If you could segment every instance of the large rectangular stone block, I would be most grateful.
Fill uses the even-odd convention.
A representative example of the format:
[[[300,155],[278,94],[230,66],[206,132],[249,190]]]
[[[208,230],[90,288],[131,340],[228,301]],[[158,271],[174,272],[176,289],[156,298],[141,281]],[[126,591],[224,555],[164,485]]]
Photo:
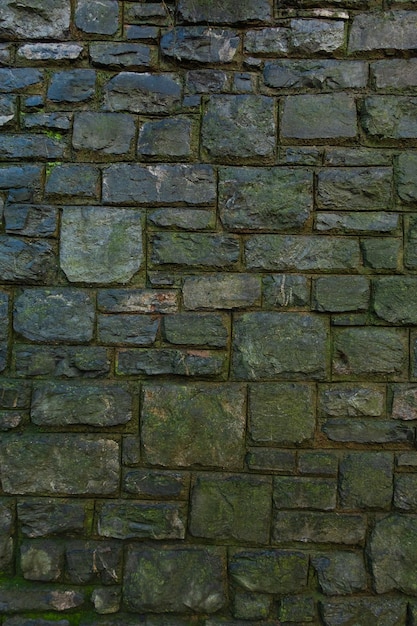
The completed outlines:
[[[387,167],[375,168],[363,168],[323,169],[318,176],[317,199],[318,207],[322,209],[343,210],[375,210],[379,209],[386,210],[390,209],[392,190],[392,181],[393,175],[392,168]]]

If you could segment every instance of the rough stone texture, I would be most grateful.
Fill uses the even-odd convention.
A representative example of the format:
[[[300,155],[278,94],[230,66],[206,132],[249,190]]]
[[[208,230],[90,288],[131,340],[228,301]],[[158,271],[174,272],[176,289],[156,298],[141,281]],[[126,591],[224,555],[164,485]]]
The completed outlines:
[[[74,118],[73,137],[72,144],[75,149],[89,151],[106,155],[111,154],[124,154],[128,152],[135,133],[135,125],[133,116],[127,114],[117,113],[103,113],[81,112],[76,114]]]
[[[118,25],[119,3],[115,0],[77,0],[75,14],[75,25],[82,31],[89,34],[112,35],[117,31]]]
[[[250,230],[281,231],[301,229],[310,217],[313,201],[312,176],[309,171],[281,168],[244,168],[231,167],[220,169],[219,199],[221,220],[225,228],[232,231]]]
[[[415,50],[416,44],[414,35],[417,22],[417,17],[413,11],[400,11],[389,11],[379,14],[359,14],[355,16],[350,34],[349,43],[349,52],[364,52],[383,49],[390,50]]]
[[[332,601],[323,602],[322,606],[325,626],[346,626],[353,623],[372,623],[381,626],[400,626],[406,621],[407,607],[405,602],[400,599],[392,598],[378,598],[371,597],[367,598],[360,598],[348,600]]]
[[[313,379],[320,379],[325,376],[326,368],[325,346],[327,330],[325,324],[320,320],[311,316],[294,313],[246,313],[236,318],[233,348],[232,371],[234,379],[253,380],[270,380],[276,378],[300,378],[306,376]]]
[[[227,269],[233,268],[239,260],[240,251],[239,246],[239,241],[234,235],[189,233],[165,233],[161,232],[150,237],[151,249],[150,263],[155,267],[161,267],[174,265],[186,268]]]
[[[345,384],[325,385],[321,386],[319,393],[319,410],[321,415],[331,417],[361,417],[365,416],[376,417],[382,417],[385,405],[385,391],[383,387],[375,385],[353,385],[345,382]]]
[[[417,185],[413,173],[417,164],[417,156],[411,152],[405,152],[400,154],[397,161],[397,188],[398,196],[403,202],[408,203],[417,201]]]
[[[61,246],[60,253],[61,267],[68,279],[72,282],[105,283],[127,283],[141,267],[143,257],[142,240],[142,212],[136,210],[120,209],[114,209],[103,207],[66,207],[63,212],[61,226]]]
[[[352,210],[364,210],[389,209],[391,196],[392,176],[392,168],[347,168],[345,169],[331,169],[321,171],[318,178],[317,200],[319,208],[323,209]]]
[[[325,141],[329,139],[345,139],[354,138],[357,132],[355,100],[347,94],[327,95],[297,95],[285,97],[281,125],[281,134],[284,139],[309,140],[313,139]]]
[[[5,0],[2,4],[2,14],[0,18],[0,32],[1,36],[7,39],[12,39],[64,38],[68,35],[70,23],[70,6],[67,0],[27,0],[17,3],[12,0]]]
[[[104,106],[107,111],[127,111],[145,114],[174,112],[178,108],[181,94],[181,85],[176,75],[167,73],[158,75],[146,73],[122,72],[115,76],[104,86]]]
[[[272,550],[265,551],[257,550],[248,550],[246,551],[234,551],[230,560],[229,568],[232,579],[242,588],[251,591],[270,593],[287,593],[302,589],[306,586],[308,561],[305,554],[296,551]]]
[[[156,539],[184,539],[186,526],[186,510],[183,504],[151,504],[132,502],[108,502],[100,509],[98,517],[98,535],[118,539],[141,539],[145,538]]]
[[[197,465],[230,468],[240,468],[243,461],[243,443],[245,422],[244,407],[244,388],[238,385],[226,388],[217,385],[183,386],[162,387],[154,385],[146,387],[144,391],[142,415],[142,441],[146,460],[153,465],[170,465],[182,467]]]
[[[47,98],[52,101],[59,103],[63,102],[72,103],[82,102],[90,100],[94,94],[96,79],[96,72],[92,70],[88,70],[78,69],[59,72],[53,74],[51,80],[47,94]]]
[[[365,98],[362,109],[361,122],[363,128],[366,134],[375,139],[387,141],[391,143],[395,140],[410,139],[415,139],[417,136],[417,116],[415,110],[416,98],[402,96],[402,97],[387,95],[385,96],[372,96]]]
[[[369,281],[364,277],[356,276],[343,277],[345,276],[333,277],[329,276],[316,279],[313,283],[313,308],[318,311],[328,311],[333,312],[366,310],[369,304],[370,292],[370,286]]]
[[[222,1],[218,0],[208,3],[204,0],[180,0],[178,7],[181,17],[185,20],[191,22],[210,22],[241,23],[254,21],[269,22],[271,17],[271,8],[270,3],[266,0],[243,0],[238,5],[232,0]]]
[[[14,362],[16,375],[22,377],[41,377],[76,378],[95,378],[108,375],[110,371],[110,362],[108,353],[105,348],[93,346],[45,346],[25,345],[21,344],[14,349]]]
[[[175,117],[166,119],[146,122],[141,126],[139,136],[137,150],[142,157],[169,159],[177,159],[181,160],[188,159],[191,155],[192,123],[190,119]]]
[[[357,452],[346,455],[341,462],[339,472],[339,495],[342,508],[351,510],[364,509],[388,509],[391,503],[393,486],[392,481],[392,455],[388,453]],[[368,488],[372,483],[372,489]]]
[[[219,273],[215,275],[200,277],[189,277],[184,279],[183,293],[184,305],[186,309],[193,310],[216,309],[237,309],[260,304],[261,294],[261,285],[259,277],[248,274],[223,274]]]
[[[234,31],[201,26],[195,27],[177,27],[169,31],[162,37],[161,44],[161,51],[165,56],[172,57],[180,61],[185,60],[212,63],[227,63],[233,61],[236,54],[240,41],[238,34]]]
[[[367,587],[366,572],[363,558],[358,553],[344,551],[336,552],[323,553],[313,558],[312,565],[317,573],[320,587],[323,592],[327,595],[344,595],[362,591],[365,591]]]
[[[70,502],[63,500],[53,499],[31,499],[18,502],[17,507],[17,513],[22,533],[27,537],[31,538],[42,537],[50,535],[55,535],[78,534],[83,532],[85,528],[86,516],[86,511],[82,502]]]
[[[266,86],[276,89],[295,90],[301,88],[339,90],[365,87],[367,82],[367,64],[359,61],[313,60],[292,60],[284,59],[265,63],[263,78]]]

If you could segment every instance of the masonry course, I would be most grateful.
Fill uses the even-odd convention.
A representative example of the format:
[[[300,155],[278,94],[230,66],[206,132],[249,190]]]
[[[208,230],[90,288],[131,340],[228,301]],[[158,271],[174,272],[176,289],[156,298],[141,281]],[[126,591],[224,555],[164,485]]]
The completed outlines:
[[[154,0],[3,0],[0,16],[0,626],[409,626],[417,622],[417,463],[416,440],[417,414],[417,12],[412,2],[369,0]]]

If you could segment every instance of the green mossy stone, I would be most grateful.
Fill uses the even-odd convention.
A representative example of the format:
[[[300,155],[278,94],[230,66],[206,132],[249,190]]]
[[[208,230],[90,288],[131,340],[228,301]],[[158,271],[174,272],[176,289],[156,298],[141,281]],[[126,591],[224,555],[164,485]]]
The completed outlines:
[[[240,587],[248,591],[275,594],[280,594],[298,591],[306,587],[307,583],[308,559],[307,555],[301,552],[270,549],[268,550],[258,550],[236,551],[232,552],[229,561],[229,573],[233,581]]]

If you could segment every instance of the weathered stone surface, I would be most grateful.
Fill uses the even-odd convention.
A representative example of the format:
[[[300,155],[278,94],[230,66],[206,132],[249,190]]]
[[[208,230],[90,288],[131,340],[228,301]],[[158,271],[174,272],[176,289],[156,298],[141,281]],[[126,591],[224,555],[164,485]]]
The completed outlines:
[[[347,419],[336,418],[327,420],[323,425],[322,430],[331,441],[348,443],[371,444],[380,444],[413,443],[415,435],[414,429],[402,424],[395,423],[391,420]]]
[[[28,189],[35,192],[40,186],[41,168],[36,165],[9,165],[0,167],[0,190],[9,189]]]
[[[43,81],[44,75],[42,71],[34,68],[0,68],[0,92],[10,93],[11,92],[19,92],[27,88],[38,84]]]
[[[0,409],[26,409],[30,407],[31,387],[30,383],[22,381],[9,380],[2,377],[0,384]]]
[[[88,346],[40,346],[19,344],[15,347],[13,357],[16,375],[23,377],[42,377],[77,378],[95,378],[107,375],[110,371],[110,359],[107,351],[104,347]]]
[[[140,129],[137,149],[139,155],[151,158],[172,159],[176,158],[181,160],[189,158],[191,154],[192,123],[190,119],[178,117],[171,117],[166,119],[148,121],[143,123]]]
[[[293,511],[276,511],[273,518],[273,543],[281,543],[290,541],[306,543],[334,543],[348,545],[362,544],[365,538],[366,530],[365,516],[336,513]]]
[[[227,355],[223,353],[201,349],[145,349],[133,348],[118,351],[116,363],[116,373],[122,375],[143,375],[150,376],[165,375],[191,377],[210,378],[220,377],[224,380],[227,363]]]
[[[394,233],[398,231],[399,223],[399,215],[394,213],[390,213],[366,211],[366,213],[356,212],[332,213],[327,211],[325,212],[317,212],[315,227],[316,231],[340,234],[355,234]]]
[[[217,348],[226,348],[229,336],[228,321],[225,317],[219,314],[183,313],[164,317],[162,334],[165,341],[171,344],[184,345],[199,345]]]
[[[16,299],[14,309],[14,330],[29,340],[44,342],[53,341],[63,342],[68,341],[78,341],[85,342],[91,340],[93,335],[94,317],[94,305],[90,294],[84,291],[66,288],[44,289],[25,289],[20,296]]]
[[[321,271],[355,269],[359,266],[359,243],[353,239],[332,237],[279,235],[266,235],[255,235],[248,237],[245,243],[246,262],[248,269],[257,269],[281,271],[293,270],[304,271]]]
[[[321,385],[319,392],[319,411],[322,416],[335,417],[362,417],[366,416],[373,417],[381,417],[384,411],[385,401],[385,392],[384,387],[375,385],[337,384]]]
[[[272,448],[251,448],[246,458],[246,462],[249,469],[260,470],[265,472],[295,473],[296,463],[295,452],[284,451]]]
[[[416,107],[417,99],[404,96],[383,95],[379,96],[371,96],[364,99],[360,121],[363,128],[366,134],[375,139],[393,141],[391,140],[414,139],[417,137],[417,120]]]
[[[319,60],[292,60],[284,59],[265,63],[263,78],[266,86],[278,89],[290,90],[303,88],[329,90],[337,90],[361,88],[366,87],[368,76],[368,68],[367,63],[359,61]]]
[[[329,312],[354,311],[366,310],[368,306],[370,297],[370,282],[367,278],[360,276],[327,276],[313,280],[313,287],[312,306],[316,311]]]
[[[90,386],[83,386],[66,383],[36,385],[32,396],[31,411],[31,421],[38,425],[66,426],[64,425],[87,424],[93,426],[112,426],[125,424],[132,419],[132,396],[120,387],[112,385]]]
[[[83,607],[85,600],[85,596],[81,591],[72,589],[67,586],[52,586],[44,584],[39,585],[29,584],[20,584],[18,588],[14,586],[11,587],[4,583],[0,587],[0,596],[2,600],[0,607],[1,613],[15,613],[31,611],[47,611],[64,611],[76,608]],[[32,622],[32,626],[43,626],[41,621],[40,625]]]
[[[73,200],[98,199],[100,191],[100,172],[96,166],[85,164],[58,164],[53,167],[48,176],[46,181],[45,190],[47,197],[60,202],[75,202]]]
[[[199,69],[195,70],[191,70],[185,74],[185,84],[186,92],[191,94],[216,93],[227,91],[227,88],[229,81],[227,73],[221,70],[209,69]]]
[[[98,338],[100,342],[109,345],[152,345],[155,341],[159,325],[159,319],[152,316],[125,314],[117,315],[99,315],[97,320],[98,324]]]
[[[196,205],[211,205],[215,198],[215,183],[213,169],[208,165],[166,165],[144,166],[128,163],[130,164],[114,164],[105,169],[103,173],[103,201],[112,204],[132,204],[171,205],[177,203]]]
[[[12,95],[0,95],[0,127],[2,128],[7,127],[13,124],[15,120],[16,114],[16,96]]]
[[[159,613],[177,612],[186,613],[213,613],[222,608],[226,600],[222,572],[224,565],[223,553],[220,549],[212,547],[157,548],[149,547],[132,547],[128,551],[124,577],[124,598],[128,610],[139,612],[149,611]]]
[[[272,488],[270,479],[263,477],[247,476],[238,474],[222,476],[205,474],[198,477],[192,491],[191,504],[190,531],[193,536],[210,539],[257,543],[268,543],[269,533]],[[253,516],[253,510],[257,511],[259,515]]]
[[[107,283],[127,283],[140,268],[143,260],[142,237],[142,227],[143,215],[141,211],[126,209],[114,209],[103,207],[64,207],[61,224],[61,242],[60,253],[61,267],[70,282]]]
[[[278,616],[282,621],[286,622],[286,621],[299,623],[304,622],[310,622],[315,619],[316,613],[314,598],[310,596],[305,596],[297,595],[293,596],[285,596],[281,599],[279,609]]]
[[[93,97],[96,83],[96,73],[94,70],[82,69],[77,69],[57,72],[52,75],[46,98],[54,102],[63,102],[74,103],[88,101]]]
[[[231,167],[220,169],[219,194],[219,201],[220,217],[225,228],[232,231],[251,230],[281,231],[301,229],[309,218],[313,204],[313,180],[311,172],[303,169],[277,168],[244,168]]]
[[[119,473],[119,445],[110,439],[77,434],[45,434],[43,435],[6,435],[2,437],[0,452],[0,463],[2,487],[5,493],[43,495],[65,494],[69,495],[84,494],[94,494],[101,495],[112,494],[118,489]],[[29,455],[32,460],[30,464],[26,463]],[[32,470],[36,466],[36,473]]]
[[[248,313],[237,316],[235,320],[232,362],[232,374],[234,379],[253,380],[270,380],[276,378],[298,378],[307,376],[314,379],[320,379],[324,377],[326,372],[326,353],[327,331],[325,322],[312,316],[295,313]]]
[[[184,499],[188,499],[189,481],[189,474],[186,472],[176,472],[163,470],[137,469],[135,470],[130,470],[125,474],[123,484],[124,491],[128,493],[133,494],[144,499]]]
[[[325,595],[346,595],[367,590],[367,577],[363,557],[357,553],[344,551],[335,552],[322,553],[312,558],[312,564],[317,574],[320,588]]]
[[[157,2],[145,3],[127,2],[125,8],[124,19],[132,23],[159,24],[157,23],[166,24],[169,12],[168,7],[162,3]]]
[[[117,155],[128,153],[135,134],[135,122],[132,115],[120,113],[104,113],[88,112],[80,112],[75,114],[74,120],[72,144],[75,149],[89,151],[106,155],[112,154]]]
[[[67,61],[72,61],[78,59],[81,55],[84,49],[82,45],[75,43],[29,43],[19,47],[17,51],[17,56],[28,61],[40,61],[44,62]]]
[[[416,290],[416,280],[412,277],[382,277],[373,281],[373,307],[377,316],[384,321],[396,324],[417,324],[416,305],[417,307]]]
[[[367,166],[388,166],[392,165],[392,156],[386,151],[368,147],[326,147],[324,155],[324,165],[329,166],[341,167],[348,166],[356,167]]]
[[[51,540],[40,539],[28,542],[23,542],[20,548],[20,565],[23,576],[26,580],[43,581],[57,581],[61,578],[64,564],[64,546],[59,544]]]
[[[336,485],[333,480],[326,478],[315,478],[284,476],[274,477],[273,503],[276,509],[316,509],[326,511],[336,509]]]
[[[270,615],[272,601],[270,595],[253,592],[240,590],[234,593],[233,614],[234,618],[249,619],[265,619]]]
[[[406,619],[407,607],[405,600],[394,598],[380,598],[370,597],[368,598],[362,598],[334,600],[321,603],[324,622],[325,626],[347,626],[354,623],[368,624],[375,624],[375,626],[402,626]]]
[[[70,130],[72,119],[72,113],[51,112],[53,113],[40,113],[26,114],[22,116],[21,123],[23,127],[27,129],[40,130],[52,132],[54,131],[59,132],[64,132]]]
[[[406,217],[404,221],[405,231],[405,240],[404,263],[407,268],[412,269],[417,268],[417,250],[416,246],[417,242],[417,215],[411,215]]]
[[[54,278],[57,263],[53,248],[49,242],[39,241],[35,241],[29,242],[19,238],[3,234],[0,238],[0,273],[4,282],[32,284],[47,282]]]
[[[25,420],[25,416],[21,413],[16,411],[0,411],[0,432],[6,432],[12,430],[22,425]]]
[[[0,158],[3,160],[33,159],[34,160],[57,159],[64,157],[66,150],[66,141],[36,134],[28,134],[24,135],[20,134],[7,134],[3,133],[0,138]]]
[[[417,166],[417,155],[412,152],[402,152],[397,159],[397,166],[396,170],[397,174],[397,191],[398,195],[402,201],[408,203],[417,201],[417,184],[414,176]]]
[[[232,580],[245,590],[258,592],[278,594],[300,591],[307,586],[308,557],[301,552],[270,549],[271,550],[256,550],[234,551],[231,556],[229,564],[229,570]]]
[[[150,237],[151,249],[150,263],[154,266],[174,265],[186,268],[202,268],[213,269],[217,268],[222,269],[233,268],[239,260],[240,247],[238,238],[232,235],[216,234],[185,233],[177,232],[172,233],[161,232]]]
[[[393,385],[392,388],[393,393],[392,412],[392,416],[394,419],[409,420],[417,419],[417,387],[413,385]]]
[[[58,210],[55,206],[41,205],[32,205],[6,204],[3,215],[5,224],[5,230],[8,234],[32,237],[50,237],[56,235],[58,222]]]
[[[392,91],[396,90],[403,91],[417,87],[417,63],[416,59],[392,59],[386,60],[376,61],[370,64],[371,74],[377,88]]]
[[[100,582],[107,585],[121,582],[122,576],[122,547],[120,543],[113,542],[74,540],[67,543],[66,555],[66,566],[68,577],[72,583],[80,584]]]
[[[92,64],[98,66],[120,70],[126,68],[134,70],[139,69],[146,69],[152,66],[155,60],[155,55],[153,49],[148,45],[140,43],[98,43],[90,43],[89,51]]]
[[[300,473],[304,475],[312,474],[313,475],[336,476],[338,472],[338,463],[339,461],[337,452],[315,451],[306,451],[304,452],[300,451],[298,455],[298,468]]]
[[[263,277],[263,307],[276,309],[300,307],[304,307],[310,305],[310,286],[307,278],[301,275],[285,274],[275,274]]]
[[[388,509],[391,504],[393,488],[392,479],[393,459],[391,453],[375,452],[357,452],[346,454],[341,461],[339,472],[339,497],[342,508],[349,509]],[[371,483],[372,489],[368,488]]]
[[[307,19],[291,19],[290,24],[291,31],[290,38],[290,48],[291,52],[304,55],[327,54],[340,51],[344,47],[345,33],[345,23],[341,20]]]
[[[313,388],[305,384],[283,383],[268,383],[264,384],[249,385],[249,430],[252,441],[258,444],[269,445],[292,445],[310,441],[314,435],[315,423],[313,408]]]
[[[178,293],[174,290],[130,289],[103,289],[98,292],[98,309],[103,312],[110,313],[174,313],[178,311]]]
[[[270,161],[274,154],[276,137],[275,107],[274,100],[267,96],[249,95],[215,95],[210,97],[202,122],[202,147],[210,160],[227,162],[232,161],[243,162],[253,160],[262,162]],[[219,134],[219,126],[222,130]]]
[[[417,478],[416,474],[406,473],[405,474],[394,475],[394,507],[399,510],[405,512],[415,512],[417,504]]]
[[[3,38],[10,39],[45,39],[52,38],[61,39],[66,38],[69,32],[71,8],[67,0],[27,0],[17,3],[12,0],[5,0],[2,4],[2,14],[0,18],[0,33]]]
[[[388,238],[370,238],[360,240],[364,266],[377,271],[391,270],[396,272],[401,262],[402,242],[400,239]]]
[[[244,308],[260,304],[261,294],[261,286],[260,277],[248,274],[225,274],[218,273],[215,275],[208,275],[200,277],[188,277],[184,278],[183,293],[184,308],[191,310],[218,309],[233,309]]]
[[[110,79],[104,88],[104,106],[106,110],[115,111],[127,111],[144,114],[155,113],[165,113],[174,112],[179,108],[181,96],[181,83],[176,74],[170,73],[158,74],[127,72],[122,72]]]
[[[349,44],[348,48],[349,52],[364,52],[376,50],[412,50],[416,48],[415,31],[417,24],[417,17],[415,13],[411,11],[388,11],[380,13],[359,14],[354,17],[349,39]]]
[[[15,516],[13,502],[3,498],[0,502],[0,572],[4,573],[5,572],[10,571],[13,565],[14,551],[14,540],[13,540]]]
[[[161,39],[160,47],[163,54],[180,61],[193,61],[205,63],[227,63],[233,61],[236,55],[240,41],[239,35],[236,31],[202,26],[193,26],[189,27],[175,27],[167,32]]]
[[[407,353],[404,334],[401,330],[388,328],[348,328],[346,329],[336,329],[333,356],[333,371],[339,377],[363,376],[370,377],[386,377],[395,379],[404,375],[407,364]]]
[[[281,125],[281,136],[286,139],[314,139],[318,141],[325,141],[329,139],[346,139],[353,138],[357,135],[356,108],[354,98],[347,94],[320,94],[318,95],[301,95],[287,96],[284,101]]]
[[[371,536],[369,548],[369,555],[371,559],[374,586],[377,593],[384,593],[397,590],[407,594],[416,595],[416,545],[415,538],[417,530],[417,519],[415,515],[403,516],[396,514],[391,514],[377,521]]]
[[[26,499],[17,502],[17,514],[22,534],[30,538],[42,537],[50,535],[80,534],[85,530],[86,514],[85,504],[80,501],[70,501],[55,499],[46,499],[42,498],[37,500],[33,499]]]
[[[107,502],[100,509],[98,515],[98,535],[118,539],[141,539],[145,538],[156,539],[184,539],[186,527],[186,507],[182,504],[158,503],[154,504],[135,502]]]
[[[147,386],[144,391],[141,420],[143,449],[147,462],[153,465],[172,465],[181,467],[193,465],[238,469],[242,467],[245,422],[244,401],[244,388],[234,384],[225,386],[201,384],[184,386]]]
[[[180,16],[186,21],[191,22],[221,22],[225,23],[264,22],[269,22],[272,16],[270,3],[266,0],[243,0],[238,5],[232,0],[215,0],[209,3],[204,0],[180,0],[178,7]]]
[[[82,31],[89,34],[112,35],[116,33],[118,28],[119,3],[115,0],[77,0],[75,15],[75,25]]]
[[[347,210],[364,210],[389,209],[391,197],[392,175],[392,168],[348,168],[323,170],[319,173],[317,199],[318,205],[320,209]]]

